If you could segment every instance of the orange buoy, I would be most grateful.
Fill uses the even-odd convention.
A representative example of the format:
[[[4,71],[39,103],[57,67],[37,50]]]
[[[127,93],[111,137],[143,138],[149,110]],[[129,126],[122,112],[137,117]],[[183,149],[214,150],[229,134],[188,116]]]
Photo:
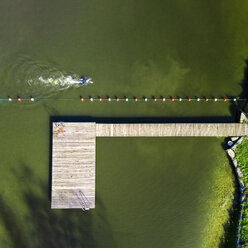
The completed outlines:
[[[155,99],[154,97],[154,101],[157,101],[156,97]]]
[[[208,101],[210,99],[206,98],[205,101]]]
[[[172,98],[171,101],[174,101],[176,99]]]
[[[188,101],[191,101],[191,98],[188,98]]]
[[[224,97],[224,101],[227,101],[226,97],[225,99]]]
[[[102,100],[102,98],[99,98],[100,103]]]
[[[20,98],[16,99],[20,102],[22,99]]]
[[[84,98],[81,98],[82,103],[84,100]]]
[[[135,98],[135,102],[139,101],[137,100],[139,99]]]
[[[116,101],[119,102],[119,98],[116,98]]]

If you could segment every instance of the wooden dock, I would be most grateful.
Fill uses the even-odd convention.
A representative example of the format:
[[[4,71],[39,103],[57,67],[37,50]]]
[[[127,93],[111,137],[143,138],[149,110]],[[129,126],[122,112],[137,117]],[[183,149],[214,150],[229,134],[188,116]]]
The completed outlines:
[[[242,136],[247,135],[248,131],[247,129],[247,125],[243,124],[233,123],[208,123],[210,124],[202,123],[164,123],[160,124],[153,123],[151,124],[96,124],[96,136],[103,137],[159,137],[169,137],[173,136],[186,137],[215,137],[222,136],[220,137],[235,136]]]
[[[81,208],[86,209],[95,208],[95,147],[96,137],[170,137],[174,136],[183,137],[209,137],[244,136],[248,135],[248,128],[246,124],[226,123],[213,123],[209,124],[203,123],[180,123],[124,124],[103,124],[92,122],[53,122],[53,129],[52,156],[52,183],[51,208]]]

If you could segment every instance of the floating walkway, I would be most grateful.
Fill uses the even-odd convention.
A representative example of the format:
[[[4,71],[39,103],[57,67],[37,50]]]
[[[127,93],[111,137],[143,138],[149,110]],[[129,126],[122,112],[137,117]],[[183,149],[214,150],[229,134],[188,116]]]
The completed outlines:
[[[158,124],[153,124],[96,124],[96,136],[101,137],[177,137],[175,136],[184,137],[215,137],[222,136],[220,137],[233,136],[243,136],[248,134],[248,129],[247,125],[243,124],[229,123],[225,124],[219,123],[213,123],[209,124],[201,123],[167,123]]]
[[[90,122],[53,122],[52,163],[52,183],[51,208],[81,208],[87,210],[95,207],[95,149],[96,137],[176,137],[195,137],[240,136],[244,136],[248,135],[248,124],[224,123],[164,123],[158,124],[154,123],[148,124],[110,124]]]

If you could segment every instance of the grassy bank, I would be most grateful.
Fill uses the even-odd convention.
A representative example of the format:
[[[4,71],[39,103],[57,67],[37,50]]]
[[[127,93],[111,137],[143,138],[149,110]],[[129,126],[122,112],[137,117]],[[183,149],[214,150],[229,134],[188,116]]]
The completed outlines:
[[[238,165],[242,172],[242,173],[244,176],[242,180],[244,181],[245,185],[245,191],[247,195],[247,191],[248,179],[248,140],[246,139],[244,139],[242,143],[238,145],[235,151],[237,162],[238,160]],[[242,204],[244,207],[241,213],[243,217],[241,223],[241,230],[240,237],[242,242],[241,247],[248,247],[248,206],[247,197]]]

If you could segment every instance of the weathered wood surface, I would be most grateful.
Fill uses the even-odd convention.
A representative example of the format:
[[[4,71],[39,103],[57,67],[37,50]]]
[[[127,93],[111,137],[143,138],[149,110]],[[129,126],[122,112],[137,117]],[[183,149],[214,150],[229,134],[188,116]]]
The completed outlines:
[[[67,122],[65,123],[53,123],[53,135],[52,158],[52,187],[51,208],[95,208],[95,129],[95,123],[71,123]]]
[[[183,123],[143,124],[97,124],[93,122],[88,123],[80,122],[53,123],[52,167],[52,197],[51,201],[52,208],[95,208],[95,144],[96,136],[101,137],[161,137],[178,136],[182,137],[189,136],[209,137],[224,136],[243,136],[248,134],[248,129],[246,124],[234,124],[228,123],[224,124],[214,123],[209,124],[203,123]]]
[[[247,125],[243,124],[229,123],[212,123],[208,124],[204,123],[165,123],[161,124],[157,123],[151,124],[96,124],[96,136],[103,137],[110,137],[108,136],[117,137],[149,137],[153,136],[155,137],[178,136],[198,136],[209,137],[224,136],[222,137],[231,136],[243,136],[248,134]]]

